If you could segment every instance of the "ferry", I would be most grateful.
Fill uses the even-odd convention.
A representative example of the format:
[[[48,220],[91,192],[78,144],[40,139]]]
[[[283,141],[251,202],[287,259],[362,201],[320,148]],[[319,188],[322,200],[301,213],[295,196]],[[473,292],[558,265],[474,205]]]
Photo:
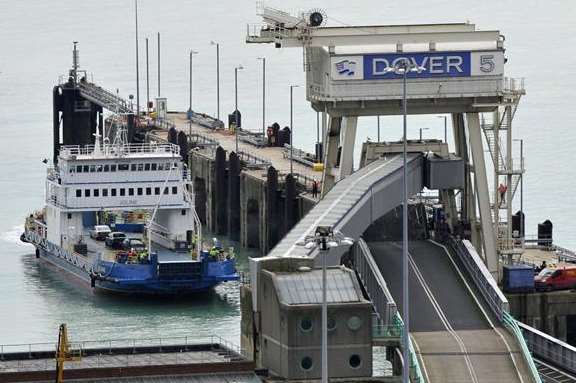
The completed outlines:
[[[36,246],[36,257],[81,280],[87,287],[104,292],[143,295],[181,295],[205,291],[222,282],[238,279],[233,251],[224,251],[219,245],[206,249],[202,248],[201,224],[194,208],[194,198],[189,176],[177,145],[162,142],[130,143],[125,139],[126,131],[120,125],[113,142],[96,132],[93,145],[61,145],[53,165],[48,167],[45,185],[45,207],[27,216],[21,240]]]

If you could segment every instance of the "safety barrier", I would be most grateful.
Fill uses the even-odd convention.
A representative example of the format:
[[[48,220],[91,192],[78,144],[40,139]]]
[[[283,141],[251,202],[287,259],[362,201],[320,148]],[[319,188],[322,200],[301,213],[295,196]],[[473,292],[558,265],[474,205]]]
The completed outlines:
[[[451,237],[447,240],[448,245],[463,263],[468,273],[472,278],[476,286],[481,293],[493,312],[515,337],[521,349],[524,358],[536,383],[541,383],[541,379],[518,323],[509,313],[509,305],[508,301],[499,288],[496,282],[482,261],[471,243],[467,240],[457,240]]]
[[[498,287],[496,282],[486,267],[471,243],[467,240],[458,240],[451,237],[447,241],[446,245],[454,252],[464,265],[468,273],[472,278],[475,284],[490,307],[493,313],[501,320],[503,320],[503,314],[509,312],[509,304],[507,299]]]
[[[367,245],[364,240],[360,238],[355,244],[353,248],[353,256],[354,268],[375,309],[380,321],[384,326],[391,325],[397,313],[397,307],[384,279]]]
[[[409,336],[409,365],[410,371],[411,381],[417,383],[425,383],[426,381],[423,374],[412,342]],[[402,340],[403,331],[404,327],[403,321],[397,312],[393,318],[393,322],[395,326],[396,331],[399,331],[399,335]]]
[[[517,322],[530,351],[534,355],[538,358],[558,367],[563,370],[568,371],[572,373],[576,373],[576,348],[564,342],[523,323]]]
[[[540,376],[527,345],[525,339],[517,321],[507,312],[503,312],[502,321],[504,324],[515,337],[519,345],[520,345],[523,356],[529,368],[533,378],[536,383],[542,383]]]

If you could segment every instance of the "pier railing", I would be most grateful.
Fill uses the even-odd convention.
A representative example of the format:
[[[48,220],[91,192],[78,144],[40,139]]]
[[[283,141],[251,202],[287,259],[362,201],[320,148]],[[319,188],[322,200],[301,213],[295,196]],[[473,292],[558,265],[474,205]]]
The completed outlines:
[[[219,355],[229,360],[246,355],[239,346],[217,335],[200,336],[196,335],[179,336],[146,338],[110,339],[102,340],[73,342],[73,348],[79,350],[83,356],[89,355],[94,356],[103,355],[119,355],[126,356],[126,365],[130,365],[130,355],[147,353],[151,355],[155,353],[174,354],[174,362],[178,363],[178,353],[192,351],[201,351],[198,346],[210,346],[206,351],[218,351]],[[0,363],[11,360],[40,359],[53,357],[57,349],[57,342],[51,343],[8,344],[0,345]],[[48,363],[47,368],[54,369],[53,363]],[[163,356],[164,360],[169,362],[171,358]],[[180,363],[185,363],[184,358],[180,358]],[[104,367],[104,359],[99,367]],[[150,362],[157,361],[151,357]]]

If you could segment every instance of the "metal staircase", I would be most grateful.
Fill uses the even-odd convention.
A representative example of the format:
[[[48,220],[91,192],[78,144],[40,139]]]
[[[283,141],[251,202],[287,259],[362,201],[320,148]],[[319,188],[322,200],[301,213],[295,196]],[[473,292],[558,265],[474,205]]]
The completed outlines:
[[[512,201],[520,184],[524,170],[523,160],[515,164],[512,158],[511,136],[512,132],[512,123],[518,108],[521,97],[525,94],[523,80],[506,79],[503,85],[503,98],[499,113],[495,113],[488,119],[482,116],[481,125],[489,152],[494,166],[495,188],[500,184],[501,177],[505,177],[509,193],[506,194],[506,198],[501,202],[498,190],[493,190],[491,208],[492,219],[498,239],[498,246],[500,253],[515,252],[510,230],[508,220],[511,215]],[[501,139],[501,133],[504,138],[504,144]]]

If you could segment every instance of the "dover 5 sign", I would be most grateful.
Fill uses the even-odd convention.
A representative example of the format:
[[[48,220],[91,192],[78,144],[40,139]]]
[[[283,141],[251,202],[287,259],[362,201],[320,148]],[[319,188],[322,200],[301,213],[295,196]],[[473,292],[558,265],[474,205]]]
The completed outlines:
[[[407,77],[412,78],[461,77],[480,76],[494,76],[503,75],[504,69],[504,51],[490,51],[472,52],[467,51],[463,52],[435,52],[413,53],[371,54],[353,56],[337,56],[331,57],[332,80],[365,80],[398,79],[403,77],[389,69],[394,68],[401,62],[407,59],[413,64],[424,69],[414,72],[410,72]]]

